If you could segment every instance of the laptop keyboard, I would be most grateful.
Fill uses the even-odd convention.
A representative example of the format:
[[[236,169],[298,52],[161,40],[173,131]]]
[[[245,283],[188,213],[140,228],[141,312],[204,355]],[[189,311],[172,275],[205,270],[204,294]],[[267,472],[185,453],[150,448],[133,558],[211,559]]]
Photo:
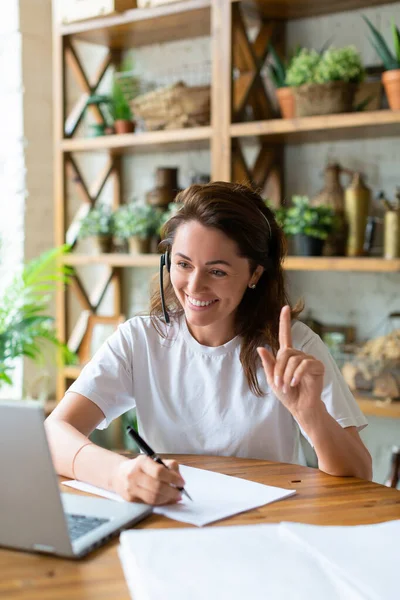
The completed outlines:
[[[96,528],[109,521],[109,519],[105,519],[93,517],[89,517],[84,515],[67,514],[67,523],[71,540],[74,541],[92,530]]]

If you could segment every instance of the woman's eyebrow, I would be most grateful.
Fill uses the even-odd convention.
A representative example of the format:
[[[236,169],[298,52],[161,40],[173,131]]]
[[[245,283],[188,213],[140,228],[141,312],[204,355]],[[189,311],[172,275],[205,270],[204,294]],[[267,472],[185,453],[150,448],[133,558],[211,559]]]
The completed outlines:
[[[228,262],[224,260],[220,259],[216,260],[210,261],[204,264],[208,265],[223,264],[228,266],[231,267],[231,264]],[[179,252],[175,253],[176,256],[179,256],[191,262],[192,262],[192,259],[185,255]]]

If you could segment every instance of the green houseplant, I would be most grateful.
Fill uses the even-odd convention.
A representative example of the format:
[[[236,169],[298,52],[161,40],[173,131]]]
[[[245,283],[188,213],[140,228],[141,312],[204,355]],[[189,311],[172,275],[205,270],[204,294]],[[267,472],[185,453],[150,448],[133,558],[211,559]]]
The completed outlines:
[[[135,128],[132,113],[129,102],[125,95],[122,85],[115,77],[114,79],[112,88],[111,103],[111,111],[114,122],[115,133],[119,134],[132,133]]]
[[[115,237],[121,240],[127,240],[131,253],[149,253],[154,250],[158,242],[159,234],[161,223],[161,211],[149,205],[142,205],[132,201],[132,203],[122,206],[113,214],[112,223],[112,230]]]
[[[16,359],[25,356],[36,362],[43,361],[46,342],[55,345],[62,351],[64,361],[70,364],[75,363],[75,356],[65,345],[60,343],[56,335],[53,318],[48,316],[49,304],[55,283],[59,281],[68,282],[69,269],[59,263],[60,255],[68,251],[68,247],[64,246],[45,252],[38,258],[31,261],[24,266],[21,272],[17,274],[1,295],[0,308],[0,384],[13,384],[12,377]]]
[[[371,43],[384,64],[385,70],[382,76],[382,80],[388,100],[389,105],[392,110],[400,110],[400,31],[393,19],[391,24],[394,52],[391,51],[384,38],[367,17],[363,17],[369,28],[372,35]]]
[[[81,221],[78,236],[81,239],[88,238],[92,238],[96,251],[100,253],[106,253],[111,251],[112,240],[111,227],[111,221],[112,217],[110,207],[100,204],[93,207],[85,217]]]
[[[335,230],[336,224],[335,213],[332,207],[323,205],[315,206],[311,206],[308,196],[293,196],[292,201],[292,206],[283,210],[279,216],[284,231],[287,236],[293,236],[295,254],[302,256],[317,256],[322,254],[324,243],[329,234]]]
[[[296,101],[296,116],[305,116],[331,114],[352,111],[357,85],[364,79],[365,71],[359,54],[355,47],[349,46],[338,49],[331,47],[319,53],[315,50],[302,49],[293,59],[287,71],[286,80],[288,85],[293,87]]]
[[[287,69],[290,63],[283,61],[271,43],[269,49],[274,62],[269,64],[270,75],[276,89],[276,93],[282,117],[285,118],[293,118],[295,115],[295,100],[292,89],[287,85],[286,77]]]

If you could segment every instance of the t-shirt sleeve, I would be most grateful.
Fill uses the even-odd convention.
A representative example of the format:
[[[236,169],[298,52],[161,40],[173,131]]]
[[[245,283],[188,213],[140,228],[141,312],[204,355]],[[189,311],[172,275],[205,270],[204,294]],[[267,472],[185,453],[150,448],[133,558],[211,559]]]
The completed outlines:
[[[359,432],[369,424],[359,407],[328,349],[319,336],[310,330],[308,330],[309,334],[299,349],[324,363],[325,368],[324,383],[322,398],[330,415],[344,428],[351,426],[355,426]],[[301,428],[302,435],[312,444],[309,438]]]
[[[112,334],[102,345],[90,361],[83,369],[77,379],[66,392],[76,392],[86,397],[96,404],[105,415],[105,419],[98,425],[97,429],[104,429],[116,418],[128,410],[134,407],[132,368],[133,342],[129,321],[118,327],[117,331]]]

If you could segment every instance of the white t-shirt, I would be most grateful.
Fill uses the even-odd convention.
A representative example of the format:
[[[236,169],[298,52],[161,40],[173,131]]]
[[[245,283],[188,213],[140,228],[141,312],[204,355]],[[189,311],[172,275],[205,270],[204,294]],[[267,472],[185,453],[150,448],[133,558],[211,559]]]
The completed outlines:
[[[250,391],[239,357],[241,340],[238,336],[222,346],[210,347],[199,344],[190,334],[184,317],[171,324],[167,340],[162,338],[154,328],[149,317],[134,317],[126,322],[105,342],[68,390],[84,395],[100,407],[105,416],[98,428],[103,429],[114,419],[136,406],[139,431],[157,453],[183,453],[242,457],[305,464],[300,442],[300,429],[294,418],[269,388],[261,364],[257,373],[262,390],[268,394],[259,398]],[[302,322],[295,321],[292,326],[293,346],[321,360],[325,366],[324,387],[322,397],[329,413],[342,427],[355,426],[361,430],[367,423],[326,347],[318,336]]]

